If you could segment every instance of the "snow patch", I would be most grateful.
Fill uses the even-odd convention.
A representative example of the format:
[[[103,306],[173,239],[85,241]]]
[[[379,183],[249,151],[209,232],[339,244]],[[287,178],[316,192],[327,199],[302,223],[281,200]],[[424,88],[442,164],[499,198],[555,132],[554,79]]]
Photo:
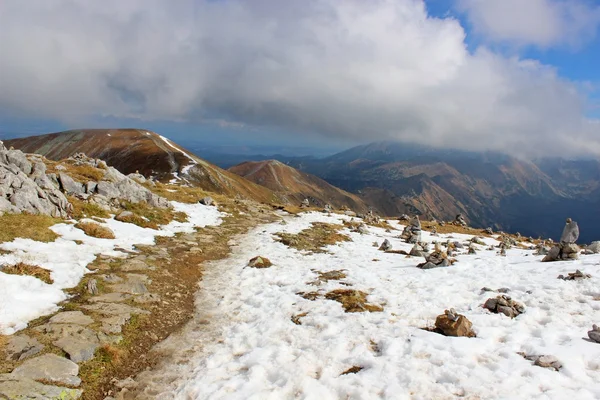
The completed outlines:
[[[187,222],[172,221],[156,230],[118,221],[113,218],[105,219],[103,225],[111,229],[115,235],[115,239],[101,239],[90,237],[70,223],[61,223],[50,227],[60,237],[50,244],[19,238],[14,241],[0,244],[0,249],[11,252],[0,256],[0,264],[12,265],[20,262],[39,266],[50,271],[54,283],[49,285],[33,277],[5,274],[0,271],[0,334],[8,335],[26,327],[28,322],[40,316],[56,311],[58,303],[66,299],[63,289],[75,287],[84,275],[91,272],[86,267],[100,254],[116,257],[124,257],[128,254],[114,249],[117,248],[132,251],[135,244],[152,245],[156,236],[171,236],[179,232],[194,233],[194,228],[221,225],[224,214],[218,211],[216,207],[175,202],[171,202],[174,211],[187,213]]]

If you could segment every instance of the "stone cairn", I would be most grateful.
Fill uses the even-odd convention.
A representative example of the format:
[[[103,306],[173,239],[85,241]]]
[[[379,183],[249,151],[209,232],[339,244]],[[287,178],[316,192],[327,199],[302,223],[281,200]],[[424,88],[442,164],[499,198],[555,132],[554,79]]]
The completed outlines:
[[[592,278],[590,274],[586,274],[579,270],[577,270],[574,272],[568,273],[567,277],[561,274],[557,277],[558,279],[567,280],[580,280]]]
[[[417,265],[418,268],[425,269],[431,269],[441,267],[446,267],[451,265],[451,263],[446,252],[443,251],[439,243],[436,243],[434,251],[429,254],[424,256],[426,260],[425,262]]]
[[[385,251],[389,251],[393,248],[391,243],[390,243],[388,239],[385,239],[384,241],[379,248],[379,250]]]
[[[595,342],[600,343],[600,329],[595,323],[592,328],[592,330],[588,331],[588,336],[591,340]]]
[[[579,248],[575,243],[579,236],[579,231],[578,224],[570,218],[567,218],[566,223],[561,236],[560,243],[551,248],[547,255],[544,257],[543,262],[559,261],[564,260],[578,260]]]
[[[305,198],[302,202],[300,206],[300,208],[309,208],[310,206],[310,202],[308,198]]]
[[[458,314],[453,308],[447,310],[436,318],[435,325],[436,331],[446,336],[463,337],[476,337],[475,333],[472,329],[472,323],[464,315]]]
[[[462,214],[457,214],[454,221],[453,222],[454,225],[466,227],[467,225],[467,223]]]
[[[494,298],[489,298],[485,303],[483,307],[495,313],[501,313],[511,318],[513,318],[523,313],[525,309],[524,305],[513,300],[512,300],[510,296],[502,294]]]
[[[405,240],[407,244],[408,243],[413,244],[417,243],[421,241],[421,224],[418,216],[416,216],[410,220],[408,225],[404,229],[401,235],[401,239]]]

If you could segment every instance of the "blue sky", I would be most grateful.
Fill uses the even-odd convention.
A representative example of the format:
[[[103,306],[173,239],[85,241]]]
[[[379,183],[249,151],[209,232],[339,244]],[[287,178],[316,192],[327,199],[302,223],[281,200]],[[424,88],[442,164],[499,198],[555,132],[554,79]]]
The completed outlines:
[[[567,149],[574,156],[600,153],[600,37],[600,2],[591,0],[374,0],[240,1],[181,0],[177,2],[140,0],[73,3],[67,0],[6,0],[0,3],[0,118],[0,137],[24,136],[84,127],[137,127],[154,130],[180,141],[259,145],[263,143],[321,147],[339,149],[376,140],[397,140],[472,150],[520,151],[531,156]]]

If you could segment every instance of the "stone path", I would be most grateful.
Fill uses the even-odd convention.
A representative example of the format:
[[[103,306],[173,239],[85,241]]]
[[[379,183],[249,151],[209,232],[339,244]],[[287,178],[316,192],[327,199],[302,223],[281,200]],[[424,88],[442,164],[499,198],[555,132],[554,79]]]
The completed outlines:
[[[203,262],[223,258],[229,253],[228,241],[231,237],[259,223],[274,219],[273,214],[255,205],[237,202],[237,207],[245,212],[244,218],[227,217],[221,226],[203,228],[192,234],[182,234],[172,238],[157,238],[156,246],[138,246],[139,251],[124,259],[101,256],[88,267],[95,272],[85,277],[77,288],[71,291],[72,298],[62,305],[63,310],[51,316],[44,317],[32,322],[28,328],[8,338],[4,346],[0,345],[0,398],[15,399],[19,398],[103,399],[120,391],[127,386],[127,378],[151,366],[153,362],[145,357],[152,346],[180,328],[193,314],[197,282],[201,279]]]

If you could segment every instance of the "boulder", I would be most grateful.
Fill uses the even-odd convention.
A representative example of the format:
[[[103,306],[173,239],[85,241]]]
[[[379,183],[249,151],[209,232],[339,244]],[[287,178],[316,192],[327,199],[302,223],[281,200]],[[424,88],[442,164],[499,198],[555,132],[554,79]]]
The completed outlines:
[[[34,380],[40,380],[77,387],[81,384],[81,379],[77,376],[79,371],[78,365],[71,361],[53,354],[47,354],[27,360],[13,371],[11,375],[17,378],[26,378]]]
[[[390,243],[388,239],[385,239],[384,241],[379,248],[379,250],[385,251],[389,251],[393,248],[391,243]]]
[[[435,323],[435,328],[441,333],[446,336],[461,337],[476,337],[475,333],[472,329],[472,323],[464,315],[458,314],[452,309],[448,310],[445,310],[444,314],[437,316]]]
[[[593,341],[597,343],[600,343],[600,329],[595,323],[592,328],[592,330],[588,331],[588,337]]]
[[[564,228],[560,239],[560,243],[565,243],[567,244],[576,242],[579,236],[579,230],[577,222],[571,220],[571,218],[567,218],[566,223]]]
[[[594,241],[589,245],[585,247],[585,249],[594,254],[596,254],[600,253],[600,241]]]
[[[77,195],[85,193],[84,185],[80,183],[75,181],[68,175],[65,173],[61,172],[58,174],[58,178],[60,185],[63,192],[70,195]]]
[[[44,384],[28,378],[17,377],[12,374],[0,374],[0,398],[5,399],[50,399],[73,400],[79,399],[82,394],[82,390]]]
[[[55,315],[50,319],[49,323],[56,324],[73,324],[77,325],[86,326],[91,324],[95,321],[92,318],[84,314],[80,311],[68,311],[64,312],[61,312]]]
[[[37,341],[37,340],[26,335],[21,335],[17,336],[12,336],[8,341],[4,350],[7,356],[5,359],[15,361],[21,361],[25,359],[33,356],[37,354],[43,350],[44,346]]]
[[[515,301],[511,299],[511,297],[503,294],[494,298],[489,298],[485,303],[483,307],[495,313],[501,313],[511,318],[514,318],[524,312],[525,308],[522,304]]]

